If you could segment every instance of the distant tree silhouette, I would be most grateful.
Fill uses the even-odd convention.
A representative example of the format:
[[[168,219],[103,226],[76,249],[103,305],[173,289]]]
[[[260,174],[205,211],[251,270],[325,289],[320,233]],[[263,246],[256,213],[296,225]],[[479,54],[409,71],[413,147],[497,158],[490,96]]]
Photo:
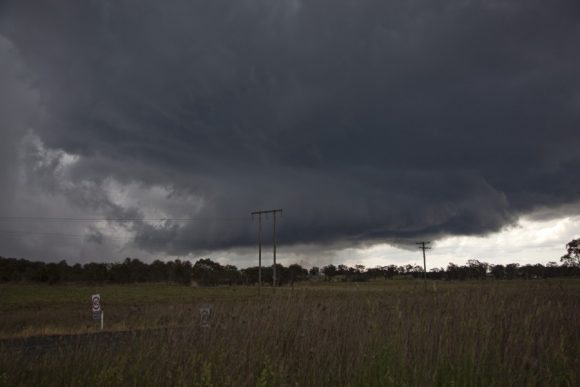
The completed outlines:
[[[509,279],[513,279],[517,277],[518,275],[519,264],[515,263],[510,264],[506,265],[506,278]]]
[[[316,266],[314,266],[309,270],[309,274],[311,277],[315,277],[319,275],[320,273],[320,268]]]
[[[491,268],[491,273],[495,279],[504,279],[506,275],[506,270],[504,265],[499,264],[497,265],[492,265]]]
[[[561,261],[566,265],[571,266],[580,266],[580,238],[570,241],[566,246],[567,253],[561,257]]]
[[[258,283],[258,267],[251,267],[239,270],[235,265],[223,265],[208,258],[200,259],[193,264],[187,260],[162,261],[156,260],[149,264],[134,258],[128,258],[118,263],[91,263],[70,265],[64,260],[57,263],[34,262],[23,259],[5,258],[0,257],[0,282],[42,282],[56,285],[63,282],[111,283],[166,282],[187,285],[193,280],[200,286],[217,286],[242,284],[253,285]],[[580,276],[579,251],[579,240],[574,240],[567,245],[568,254],[561,265],[551,262],[546,265],[538,264],[520,266],[514,263],[505,265],[491,265],[474,259],[468,260],[466,265],[449,264],[446,269],[432,268],[427,277],[432,280],[461,280],[486,279],[489,272],[496,280],[526,279],[530,280],[543,278],[575,276]],[[423,268],[417,265],[395,266],[378,266],[367,269],[361,265],[348,266],[343,264],[337,267],[331,264],[321,268],[313,267],[309,271],[298,264],[293,264],[287,267],[277,263],[276,267],[278,287],[308,280],[318,280],[363,281],[398,278],[422,278]],[[262,267],[262,283],[266,286],[272,285],[273,275],[272,266]]]
[[[200,259],[193,265],[192,272],[192,277],[197,283],[201,285],[205,285],[214,286],[220,284],[220,279],[224,271],[224,269],[222,265],[209,259]]]
[[[331,264],[326,266],[321,269],[322,273],[324,274],[327,279],[331,279],[335,276],[337,275],[337,267]]]
[[[429,270],[428,277],[430,279],[439,280],[444,278],[445,273],[445,269],[441,268],[433,268]]]
[[[343,264],[339,264],[336,270],[337,275],[347,275],[349,267]]]
[[[293,284],[298,281],[302,281],[306,279],[308,275],[308,270],[303,268],[301,265],[297,264],[293,264],[288,267],[288,272],[290,283]]]
[[[487,273],[488,268],[489,266],[488,264],[475,259],[471,259],[467,261],[468,271],[468,277],[474,279],[484,279]]]

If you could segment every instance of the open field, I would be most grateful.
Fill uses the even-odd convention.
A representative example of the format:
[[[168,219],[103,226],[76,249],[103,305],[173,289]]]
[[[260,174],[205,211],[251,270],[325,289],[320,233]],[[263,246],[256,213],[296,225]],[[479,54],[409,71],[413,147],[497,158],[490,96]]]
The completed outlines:
[[[414,386],[437,385],[475,386],[578,385],[580,380],[580,280],[538,280],[523,281],[432,282],[426,293],[420,281],[383,281],[359,284],[318,284],[278,289],[275,296],[268,287],[259,295],[256,288],[240,287],[196,288],[164,285],[82,286],[0,285],[0,372],[0,385],[96,385],[303,386]],[[97,324],[90,319],[90,296],[93,292],[101,294],[107,331],[128,332],[95,335]],[[31,341],[22,341],[22,350],[14,339],[43,335],[81,335],[70,338],[54,337],[44,339],[55,344],[42,350],[24,348]],[[203,304],[212,304],[214,313],[209,329],[200,327],[198,307]]]

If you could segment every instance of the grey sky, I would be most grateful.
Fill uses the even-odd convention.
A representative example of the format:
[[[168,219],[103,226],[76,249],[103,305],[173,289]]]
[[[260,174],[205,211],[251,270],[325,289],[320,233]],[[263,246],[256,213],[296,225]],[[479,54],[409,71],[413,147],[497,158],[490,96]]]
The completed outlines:
[[[580,196],[580,3],[572,0],[398,1],[352,0],[72,1],[37,1],[4,1],[0,6],[0,152],[0,215],[81,218],[196,218],[189,222],[52,222],[2,222],[0,231],[80,234],[84,259],[105,259],[122,254],[181,255],[243,250],[255,244],[255,226],[249,219],[250,210],[281,206],[285,211],[280,237],[284,243],[324,251],[384,243],[400,246],[417,239],[489,234],[541,210],[544,218],[563,216],[560,208],[577,215]],[[37,239],[3,235],[0,254],[75,258],[79,251],[56,237],[37,235]],[[112,249],[106,241],[111,237],[128,241]]]

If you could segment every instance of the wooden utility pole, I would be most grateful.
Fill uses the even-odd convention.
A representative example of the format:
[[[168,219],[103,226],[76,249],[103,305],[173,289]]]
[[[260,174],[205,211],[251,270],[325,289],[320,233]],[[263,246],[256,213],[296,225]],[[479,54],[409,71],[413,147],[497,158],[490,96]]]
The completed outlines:
[[[424,266],[424,280],[425,292],[427,289],[427,280],[426,261],[426,256],[425,251],[431,249],[431,247],[426,246],[432,242],[428,241],[421,241],[423,242],[418,242],[415,244],[419,245],[419,248],[422,249],[423,254]]]
[[[262,274],[261,270],[262,266],[261,261],[261,249],[262,245],[261,236],[261,213],[258,217],[258,231],[259,251],[259,268],[258,277],[259,289],[259,293],[261,293],[262,278]]]
[[[274,289],[277,285],[276,276],[276,212],[273,212],[273,281]]]
[[[277,247],[276,228],[276,217],[277,213],[282,213],[282,209],[273,209],[271,210],[262,210],[256,211],[251,213],[252,216],[257,215],[258,217],[258,223],[259,245],[259,287],[261,290],[261,215],[273,214],[273,285],[275,289],[277,283],[276,272],[276,251]]]

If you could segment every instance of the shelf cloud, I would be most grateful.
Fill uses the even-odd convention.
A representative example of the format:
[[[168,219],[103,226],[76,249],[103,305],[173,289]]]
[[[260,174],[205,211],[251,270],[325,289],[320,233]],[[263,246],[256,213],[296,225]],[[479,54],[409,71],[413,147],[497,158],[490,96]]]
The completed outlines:
[[[580,3],[572,0],[474,0],[470,1],[292,0],[58,1],[8,1],[0,5],[0,186],[0,209],[5,214],[144,220],[110,222],[116,236],[126,235],[135,248],[157,254],[176,255],[242,248],[255,245],[256,226],[248,214],[256,209],[284,208],[279,239],[286,245],[338,246],[382,243],[403,246],[420,238],[488,234],[540,210],[558,217],[562,209],[579,214],[580,186]],[[89,242],[95,255],[107,229],[91,225]],[[31,251],[24,240],[8,242],[14,255]],[[50,242],[41,249],[60,255],[58,243]],[[150,219],[191,219],[187,221],[146,221]]]

